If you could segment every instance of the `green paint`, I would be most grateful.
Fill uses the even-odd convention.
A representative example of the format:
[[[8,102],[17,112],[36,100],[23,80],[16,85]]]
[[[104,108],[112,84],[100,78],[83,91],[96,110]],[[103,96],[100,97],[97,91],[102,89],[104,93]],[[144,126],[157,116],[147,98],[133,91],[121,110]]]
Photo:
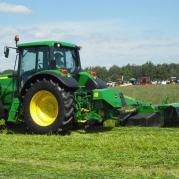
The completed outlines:
[[[121,103],[119,90],[115,88],[108,88],[104,89],[97,89],[93,90],[93,100],[103,100],[109,104],[113,107],[115,108],[119,108],[122,107],[122,103]]]
[[[170,107],[179,108],[179,103],[170,103],[168,104],[156,105],[156,108],[161,109],[167,109],[165,108]]]
[[[38,46],[50,46],[51,47],[55,45],[55,44],[59,44],[64,47],[69,47],[73,48],[78,47],[77,45],[70,43],[63,42],[57,41],[40,41],[42,42],[38,41],[40,42],[34,42],[26,43],[18,44],[18,47],[23,47]]]
[[[124,94],[124,96],[127,106],[131,106],[140,104],[141,102],[140,101],[135,99],[128,96],[125,96]]]
[[[12,103],[9,113],[7,122],[16,122],[19,120],[18,117],[17,119],[20,105],[20,102],[18,98],[14,98],[12,102]],[[15,120],[16,119],[18,120]]]
[[[79,75],[79,82],[80,86],[85,86],[86,83],[88,79],[96,80],[95,79],[89,72],[80,72]]]
[[[16,92],[16,80],[11,76],[14,74],[3,74],[1,75],[0,76],[0,100],[4,103],[2,104],[7,104],[3,107],[8,107],[9,103],[10,105],[12,101],[12,95],[15,90]]]

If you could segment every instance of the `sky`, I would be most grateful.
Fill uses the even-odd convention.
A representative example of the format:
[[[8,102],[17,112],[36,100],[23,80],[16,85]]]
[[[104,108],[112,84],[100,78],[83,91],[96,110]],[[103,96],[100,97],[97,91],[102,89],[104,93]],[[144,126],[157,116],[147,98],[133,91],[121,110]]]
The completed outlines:
[[[39,41],[50,40],[56,40],[70,42],[74,43],[82,47],[81,52],[82,67],[93,66],[104,66],[109,67],[113,65],[122,66],[128,64],[142,64],[150,60],[153,64],[164,63],[179,63],[179,13],[178,9],[179,5],[179,0],[103,0],[93,0],[87,1],[81,0],[69,1],[59,0],[0,0],[0,59],[1,61],[0,70],[13,68],[15,52],[11,51],[10,59],[4,59],[3,54],[4,46],[14,46],[14,36],[19,33],[21,42]]]

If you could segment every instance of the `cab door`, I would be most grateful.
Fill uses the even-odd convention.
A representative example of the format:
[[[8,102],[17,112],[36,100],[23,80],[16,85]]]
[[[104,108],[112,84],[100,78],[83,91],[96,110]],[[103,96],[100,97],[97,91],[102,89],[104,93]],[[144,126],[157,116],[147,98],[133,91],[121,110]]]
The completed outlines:
[[[47,70],[49,66],[49,47],[45,46],[38,47],[36,46],[34,47],[25,47],[20,50],[21,53],[20,58],[19,72],[20,80],[19,85],[20,89],[22,88],[24,84],[31,76],[40,71]]]

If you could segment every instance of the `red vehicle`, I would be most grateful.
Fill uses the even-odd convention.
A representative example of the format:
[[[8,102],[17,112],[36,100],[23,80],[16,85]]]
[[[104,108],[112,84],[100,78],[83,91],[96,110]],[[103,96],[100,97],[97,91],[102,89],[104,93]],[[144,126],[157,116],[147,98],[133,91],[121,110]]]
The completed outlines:
[[[151,81],[149,76],[144,76],[140,78],[140,84],[142,85],[151,84]]]

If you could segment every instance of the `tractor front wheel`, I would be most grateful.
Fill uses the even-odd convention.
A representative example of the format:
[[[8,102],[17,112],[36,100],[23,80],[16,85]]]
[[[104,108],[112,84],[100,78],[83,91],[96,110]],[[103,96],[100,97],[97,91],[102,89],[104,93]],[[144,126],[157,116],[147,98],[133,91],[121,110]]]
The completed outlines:
[[[38,81],[35,83],[31,85],[30,89],[27,90],[27,92],[24,97],[23,102],[23,117],[26,124],[29,129],[30,129],[35,133],[52,133],[57,132],[61,130],[68,124],[73,120],[74,114],[74,104],[73,97],[70,92],[66,91],[57,84],[50,80],[50,81],[43,79],[42,81]]]

